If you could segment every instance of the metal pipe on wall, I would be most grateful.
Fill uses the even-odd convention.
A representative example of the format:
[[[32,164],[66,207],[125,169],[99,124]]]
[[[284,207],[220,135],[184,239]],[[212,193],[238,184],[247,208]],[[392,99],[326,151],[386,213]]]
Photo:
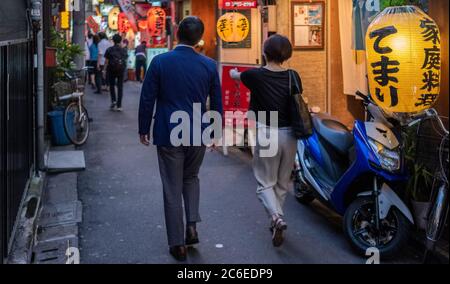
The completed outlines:
[[[85,4],[85,0],[77,0],[79,5],[74,5],[73,18],[73,33],[72,40],[73,44],[78,44],[84,51],[85,41]],[[84,67],[85,63],[85,58],[84,54],[76,57],[75,59],[76,69],[80,70]]]
[[[44,38],[42,26],[43,5],[42,0],[31,0],[31,16],[33,27],[33,31],[35,40],[34,68],[36,73],[35,92],[35,110],[36,118],[35,124],[36,130],[35,134],[36,144],[36,152],[35,161],[36,175],[38,176],[40,171],[45,171],[45,165],[44,157],[45,149],[45,137],[44,130],[45,132],[44,95]]]
[[[37,80],[37,96],[36,100],[37,114],[37,139],[38,167],[41,171],[45,170],[44,154],[45,150],[44,125],[45,121],[44,108],[44,54],[43,33],[41,29],[37,34],[37,66],[38,64],[37,73],[38,71]]]

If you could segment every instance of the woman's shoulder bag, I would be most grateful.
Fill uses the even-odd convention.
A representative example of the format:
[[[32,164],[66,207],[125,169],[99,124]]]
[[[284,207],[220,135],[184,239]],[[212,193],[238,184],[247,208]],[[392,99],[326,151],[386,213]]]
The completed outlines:
[[[300,139],[304,139],[309,137],[313,134],[313,130],[312,119],[308,106],[305,102],[301,94],[296,92],[300,89],[300,85],[298,81],[297,77],[292,70],[289,70],[289,89],[290,91],[289,96],[291,101],[290,106],[290,110],[292,121],[292,126],[295,138]],[[295,91],[293,86],[295,86]]]

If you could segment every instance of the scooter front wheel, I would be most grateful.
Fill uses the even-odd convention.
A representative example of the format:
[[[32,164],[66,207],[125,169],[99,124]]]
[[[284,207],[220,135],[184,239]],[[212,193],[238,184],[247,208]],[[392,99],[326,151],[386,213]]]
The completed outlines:
[[[348,208],[344,217],[344,223],[343,227],[346,236],[355,250],[362,255],[366,255],[367,250],[377,248],[381,257],[388,259],[394,257],[402,248],[407,242],[410,229],[410,224],[400,211],[395,208],[391,209],[387,217],[379,222],[379,227],[376,226],[376,212],[374,198],[367,197],[356,199]]]

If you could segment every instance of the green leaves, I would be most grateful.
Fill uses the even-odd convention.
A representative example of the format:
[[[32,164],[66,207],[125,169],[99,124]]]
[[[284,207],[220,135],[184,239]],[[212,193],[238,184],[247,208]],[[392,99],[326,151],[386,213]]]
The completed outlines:
[[[419,7],[423,9],[426,9],[427,3],[429,1],[425,0],[381,0],[380,2],[382,11],[385,7],[397,6],[410,5],[414,5]]]
[[[417,161],[416,153],[417,149],[417,127],[412,127],[403,131],[404,151],[405,158],[406,164],[410,177],[407,186],[407,195],[415,201],[422,202],[428,202],[430,198],[433,178],[433,174],[428,170],[426,166],[421,163]]]
[[[74,61],[75,57],[82,55],[84,53],[84,49],[78,45],[72,44],[66,40],[65,36],[66,36],[65,32],[59,32],[52,28],[51,33],[51,46],[57,49],[56,55],[58,67],[57,68],[57,73],[62,73],[66,70],[73,70],[75,67]]]

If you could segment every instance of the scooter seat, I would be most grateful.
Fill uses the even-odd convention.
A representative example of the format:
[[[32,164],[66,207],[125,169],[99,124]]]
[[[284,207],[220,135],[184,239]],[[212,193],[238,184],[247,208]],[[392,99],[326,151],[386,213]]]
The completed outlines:
[[[343,155],[347,155],[354,142],[352,133],[347,127],[340,122],[328,115],[324,114],[314,114],[312,117],[314,127],[317,133],[336,150]]]

